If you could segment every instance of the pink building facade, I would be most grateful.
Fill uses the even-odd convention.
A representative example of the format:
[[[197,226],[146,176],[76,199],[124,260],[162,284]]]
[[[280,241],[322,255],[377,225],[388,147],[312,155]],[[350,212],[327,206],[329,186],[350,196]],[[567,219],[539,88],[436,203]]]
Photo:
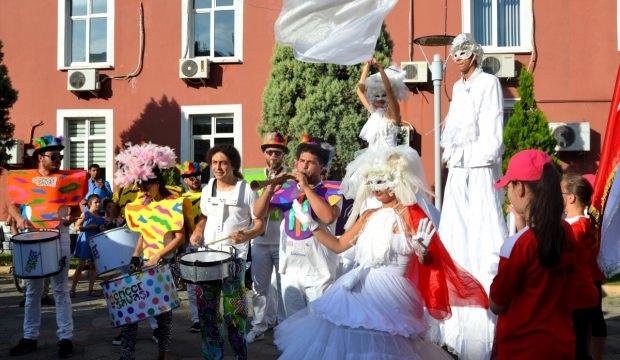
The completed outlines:
[[[85,168],[94,161],[104,167],[107,179],[112,181],[114,153],[126,142],[152,141],[174,147],[181,160],[200,159],[211,145],[225,142],[234,144],[242,153],[244,167],[262,166],[257,129],[261,114],[261,96],[269,75],[274,42],[273,25],[280,11],[281,1],[198,0],[143,1],[132,0],[4,0],[0,2],[0,37],[10,78],[20,97],[11,112],[12,123],[16,123],[15,138],[28,143],[33,126],[42,120],[45,124],[35,129],[35,136],[50,133],[65,136],[66,145],[63,168]],[[446,58],[449,47],[417,47],[410,40],[425,35],[470,32],[485,45],[485,54],[498,57],[509,56],[501,65],[510,67],[511,58],[516,71],[522,66],[534,70],[536,99],[550,122],[589,123],[589,150],[559,153],[566,166],[582,172],[594,172],[604,134],[619,57],[619,14],[617,1],[602,0],[561,2],[524,0],[449,0],[441,1],[401,0],[386,20],[394,45],[393,62],[431,60],[434,53]],[[433,89],[429,74],[427,83],[411,83],[412,96],[402,107],[403,119],[415,126],[415,141],[429,175],[433,173]],[[448,59],[442,94],[442,119],[447,112],[452,86],[459,75]],[[517,97],[515,76],[503,76],[505,110],[508,115]],[[182,79],[181,59],[194,59],[197,68],[186,69],[193,79]],[[68,87],[90,89],[98,79],[98,91],[70,91]]]

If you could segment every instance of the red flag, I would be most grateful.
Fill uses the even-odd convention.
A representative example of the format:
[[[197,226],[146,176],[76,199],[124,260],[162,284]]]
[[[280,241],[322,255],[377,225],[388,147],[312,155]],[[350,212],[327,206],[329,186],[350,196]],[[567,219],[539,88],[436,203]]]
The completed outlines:
[[[609,114],[597,173],[592,200],[591,211],[597,221],[600,222],[604,211],[609,190],[613,182],[615,175],[615,170],[620,160],[620,126],[619,122],[620,90],[620,65],[617,74],[611,106]]]

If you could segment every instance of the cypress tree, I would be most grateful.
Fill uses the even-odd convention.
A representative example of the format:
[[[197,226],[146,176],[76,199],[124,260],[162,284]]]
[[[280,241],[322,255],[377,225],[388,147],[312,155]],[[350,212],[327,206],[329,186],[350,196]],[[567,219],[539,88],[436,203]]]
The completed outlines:
[[[10,79],[8,75],[8,70],[6,66],[3,62],[2,42],[0,40],[0,172],[10,158],[6,151],[14,145],[13,137],[14,129],[14,124],[10,122],[9,110],[17,100],[17,91],[13,89]]]
[[[556,141],[551,132],[545,114],[537,107],[534,95],[534,83],[533,74],[523,67],[520,72],[518,89],[517,90],[521,99],[514,104],[514,112],[510,117],[504,129],[503,138],[505,149],[503,160],[503,171],[505,172],[509,159],[516,153],[525,149],[539,149],[553,156],[555,152]]]

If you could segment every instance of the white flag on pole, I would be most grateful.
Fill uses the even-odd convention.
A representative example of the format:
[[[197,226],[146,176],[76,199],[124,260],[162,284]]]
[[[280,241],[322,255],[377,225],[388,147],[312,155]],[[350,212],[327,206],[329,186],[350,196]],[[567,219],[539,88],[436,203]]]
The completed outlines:
[[[387,15],[396,4],[398,0],[284,0],[281,12],[275,24],[276,41],[281,44],[292,46],[296,59],[307,62],[328,63],[346,65],[351,65],[367,61],[372,57],[382,24]]]

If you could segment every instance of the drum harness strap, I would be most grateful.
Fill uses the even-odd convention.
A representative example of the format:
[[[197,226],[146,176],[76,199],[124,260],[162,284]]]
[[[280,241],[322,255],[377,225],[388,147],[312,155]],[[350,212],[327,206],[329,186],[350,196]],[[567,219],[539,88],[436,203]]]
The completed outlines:
[[[210,191],[206,192],[212,195],[206,199],[209,205],[217,206],[215,218],[214,220],[217,224],[215,237],[219,239],[223,236],[224,218],[226,206],[237,206],[237,204],[241,203],[245,193],[245,186],[241,186],[245,183],[241,180],[238,180],[235,186],[234,193],[235,195],[231,198],[222,198],[217,196],[217,192],[216,179],[214,178],[206,185],[210,187]]]

